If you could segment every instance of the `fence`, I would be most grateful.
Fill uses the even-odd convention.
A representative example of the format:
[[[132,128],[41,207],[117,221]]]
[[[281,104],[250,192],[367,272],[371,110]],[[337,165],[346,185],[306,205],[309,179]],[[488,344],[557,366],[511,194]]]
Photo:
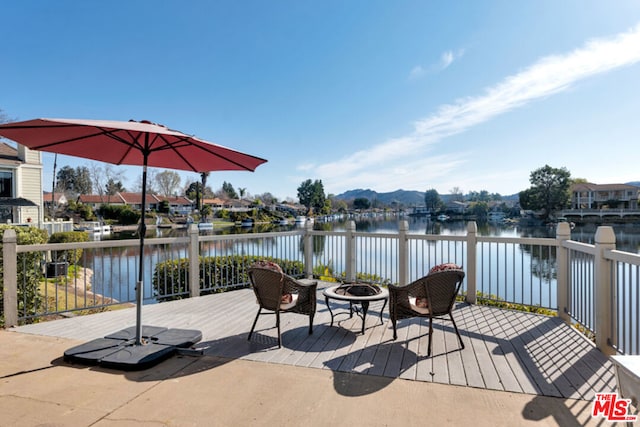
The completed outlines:
[[[610,227],[599,227],[594,246],[572,241],[568,224],[559,223],[556,238],[483,237],[477,235],[476,223],[469,223],[465,235],[425,235],[408,233],[408,223],[400,221],[398,233],[368,233],[355,231],[355,223],[349,222],[346,231],[314,231],[311,226],[289,232],[199,236],[197,227],[192,226],[186,237],[149,239],[145,240],[144,303],[156,303],[161,298],[191,297],[247,285],[244,272],[252,258],[272,258],[300,263],[305,271],[286,271],[294,275],[348,281],[363,280],[383,284],[405,284],[427,274],[430,267],[438,263],[451,262],[461,265],[466,273],[462,293],[467,302],[476,303],[478,298],[504,304],[517,304],[554,310],[564,319],[595,335],[596,345],[605,353],[640,354],[640,330],[638,326],[640,255],[615,251],[615,235]],[[16,245],[15,231],[7,230],[3,238],[4,274],[4,322],[8,326],[56,314],[101,309],[110,305],[134,302],[139,247],[137,241],[114,241],[37,245]],[[32,304],[33,292],[26,292],[28,276],[17,271],[30,271],[41,278],[37,285],[44,303]],[[216,264],[202,262],[207,257],[234,257],[240,261],[233,265],[234,272],[220,273]],[[155,266],[170,261],[176,270],[169,275],[156,275]],[[35,256],[18,258],[20,254],[40,254]],[[82,250],[81,257],[73,258],[77,250]],[[66,274],[54,271],[61,266]]]

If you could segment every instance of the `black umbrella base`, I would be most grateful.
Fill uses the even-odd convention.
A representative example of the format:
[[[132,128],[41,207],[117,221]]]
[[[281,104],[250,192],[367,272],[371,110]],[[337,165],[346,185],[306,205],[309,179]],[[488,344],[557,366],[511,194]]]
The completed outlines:
[[[172,329],[150,326],[142,326],[142,338],[143,344],[136,344],[136,327],[130,327],[117,332],[74,347],[64,352],[64,361],[88,365],[97,365],[108,368],[124,370],[140,370],[149,368],[172,356],[181,348],[191,347],[202,339],[202,334],[199,330]]]

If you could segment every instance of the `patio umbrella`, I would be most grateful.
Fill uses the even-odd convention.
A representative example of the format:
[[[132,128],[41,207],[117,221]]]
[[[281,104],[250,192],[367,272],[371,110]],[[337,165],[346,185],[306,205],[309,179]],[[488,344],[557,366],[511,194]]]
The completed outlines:
[[[140,226],[140,247],[138,280],[136,288],[136,300],[137,304],[135,346],[144,344],[141,312],[143,299],[143,252],[145,231],[144,214],[146,210],[146,191],[147,167],[156,167],[198,172],[245,170],[252,171],[267,160],[226,148],[148,121],[115,121],[72,119],[40,119],[0,124],[0,135],[17,142],[31,149],[79,157],[121,165],[137,165],[143,167],[142,183],[142,216]],[[126,333],[118,335],[124,337]]]

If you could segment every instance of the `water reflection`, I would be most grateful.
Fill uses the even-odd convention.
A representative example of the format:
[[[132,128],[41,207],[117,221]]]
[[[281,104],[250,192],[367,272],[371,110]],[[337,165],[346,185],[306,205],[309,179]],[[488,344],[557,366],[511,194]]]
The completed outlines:
[[[487,222],[477,222],[478,235],[489,237],[515,237],[556,238],[556,228],[552,226],[539,226],[512,224],[499,224]],[[468,221],[436,221],[421,217],[409,217],[400,219],[408,221],[410,233],[442,235],[467,235]],[[616,245],[617,249],[634,253],[640,253],[640,224],[607,224],[613,227],[616,238]],[[395,218],[381,217],[362,220],[355,219],[356,231],[391,233],[397,233],[399,220]],[[593,224],[575,225],[571,232],[571,239],[577,241],[589,244],[594,244],[596,231],[599,225]],[[344,229],[344,223],[334,223],[334,230]]]
[[[353,219],[356,225],[356,231],[376,233],[396,233],[399,228],[399,220],[407,220],[410,233],[441,235],[467,235],[468,221],[437,221],[422,217],[410,217],[380,216],[378,217],[365,217]],[[513,224],[499,224],[487,222],[477,222],[478,235],[489,237],[512,237],[555,238],[556,228],[552,226],[537,226]],[[301,227],[295,224],[283,225],[264,223],[249,227],[231,226],[199,231],[199,235],[224,235],[281,232],[294,230]],[[615,232],[617,249],[634,253],[640,253],[640,224],[611,224]],[[593,244],[595,240],[595,235],[598,225],[594,224],[575,225],[571,232],[571,239],[582,243]],[[152,229],[147,231],[146,238],[167,237],[178,237],[186,235],[186,228],[174,229]],[[348,219],[334,222],[314,222],[314,230],[331,231],[345,231]],[[130,230],[111,234],[107,239],[138,239],[137,231]],[[314,252],[322,251],[320,247],[314,247]]]

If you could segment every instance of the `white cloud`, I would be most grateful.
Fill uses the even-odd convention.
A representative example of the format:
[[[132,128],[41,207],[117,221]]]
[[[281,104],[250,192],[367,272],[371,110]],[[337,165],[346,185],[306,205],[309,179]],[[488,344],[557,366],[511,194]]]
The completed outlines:
[[[451,173],[463,163],[458,156],[428,158],[429,146],[447,137],[461,132],[531,102],[566,90],[582,79],[640,62],[640,24],[629,31],[612,37],[588,41],[584,46],[566,54],[545,57],[518,73],[507,77],[497,84],[486,89],[484,94],[460,99],[451,104],[441,106],[435,113],[415,123],[412,134],[383,142],[368,149],[356,152],[341,159],[314,167],[315,172],[334,193],[348,188],[365,187],[381,190],[400,188],[425,188],[435,177]],[[455,55],[445,53],[442,64],[450,64]]]
[[[429,67],[426,70],[422,65],[418,65],[412,68],[409,74],[409,80],[416,80],[428,73],[431,73],[443,70],[450,66],[454,61],[458,59],[464,54],[464,50],[461,49],[456,52],[451,51],[451,50],[443,52],[438,63]]]
[[[425,71],[422,66],[418,65],[418,66],[413,67],[409,74],[409,79],[412,80],[420,78],[425,72]]]
[[[441,56],[440,63],[438,68],[441,70],[445,69],[451,65],[455,61],[462,57],[464,54],[464,49],[461,49],[456,52],[450,50],[445,52]]]

